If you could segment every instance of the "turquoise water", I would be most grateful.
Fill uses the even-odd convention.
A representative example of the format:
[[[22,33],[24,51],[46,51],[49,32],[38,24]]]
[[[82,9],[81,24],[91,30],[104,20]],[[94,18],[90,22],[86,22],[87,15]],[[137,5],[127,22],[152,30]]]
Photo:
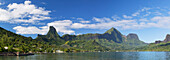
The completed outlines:
[[[0,56],[0,60],[170,60],[170,52],[88,52],[86,53],[70,53],[54,54],[37,54],[30,56]]]

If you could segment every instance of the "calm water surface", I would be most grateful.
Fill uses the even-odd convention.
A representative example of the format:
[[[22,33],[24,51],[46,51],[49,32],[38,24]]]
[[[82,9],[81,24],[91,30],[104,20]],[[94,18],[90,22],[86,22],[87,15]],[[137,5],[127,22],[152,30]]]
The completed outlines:
[[[0,56],[0,60],[170,60],[170,52],[101,52],[99,53],[95,52],[97,53],[93,52],[88,52],[86,53],[71,53],[55,54],[36,54],[32,56],[19,56],[21,57],[17,56]]]

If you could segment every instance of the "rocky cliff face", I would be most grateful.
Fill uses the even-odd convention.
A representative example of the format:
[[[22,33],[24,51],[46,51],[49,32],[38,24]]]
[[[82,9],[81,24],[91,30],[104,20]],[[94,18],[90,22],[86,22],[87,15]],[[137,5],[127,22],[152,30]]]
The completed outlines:
[[[131,33],[127,35],[127,39],[132,39],[139,40],[138,35],[133,33]]]
[[[65,42],[59,35],[56,30],[52,25],[51,27],[50,25],[49,30],[47,34],[48,35],[39,35],[39,33],[36,39],[36,40],[48,42],[53,44],[60,45],[64,43]]]
[[[125,40],[125,44],[133,46],[138,46],[138,47],[147,45],[147,44],[140,40],[137,34],[131,33],[127,35]]]
[[[52,26],[50,26],[50,28],[46,36],[50,39],[51,38],[55,39],[56,38],[61,38],[54,27]]]
[[[166,43],[170,41],[170,34],[167,34],[166,37],[163,42]]]

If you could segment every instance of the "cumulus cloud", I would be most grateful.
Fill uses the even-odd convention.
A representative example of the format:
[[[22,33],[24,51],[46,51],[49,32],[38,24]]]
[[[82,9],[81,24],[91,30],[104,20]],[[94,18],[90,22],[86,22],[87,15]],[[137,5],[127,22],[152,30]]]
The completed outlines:
[[[27,27],[17,26],[12,29],[16,30],[16,33],[19,34],[47,34],[45,33],[49,30],[47,29],[40,29],[34,26]]]
[[[13,22],[11,23],[18,22],[32,23],[36,23],[34,22],[41,20],[52,19],[48,16],[51,11],[45,10],[45,8],[35,6],[34,4],[31,4],[31,1],[26,1],[23,3],[18,3],[20,4],[15,3],[9,4],[6,9],[4,9],[0,8],[0,21]]]
[[[49,29],[49,26],[54,26],[58,32],[60,32],[64,34],[73,34],[76,32],[72,29],[82,29],[80,28],[87,29],[111,29],[109,28],[114,27],[120,29],[140,29],[156,27],[157,28],[169,28],[170,30],[170,23],[169,25],[170,21],[170,15],[168,15],[168,13],[164,15],[159,15],[154,12],[156,11],[147,11],[151,13],[150,14],[146,13],[144,14],[142,11],[150,10],[152,8],[143,8],[145,9],[141,9],[139,14],[138,13],[137,15],[137,16],[130,16],[130,17],[126,15],[125,14],[123,18],[121,18],[117,16],[112,17],[110,18],[106,17],[100,18],[94,17],[89,21],[87,21],[82,18],[78,18],[79,22],[74,22],[74,20],[61,20],[48,23],[47,24],[46,26],[37,27],[33,26],[25,27],[19,26],[13,27],[15,28],[12,28],[16,30],[18,34],[46,34]],[[148,14],[148,16],[144,16],[147,14]],[[138,16],[138,14],[139,15],[141,16]],[[34,30],[36,31],[31,31]],[[167,10],[166,12],[168,12]]]
[[[47,27],[52,26],[54,26],[58,32],[61,32],[65,34],[71,34],[75,32],[72,30],[70,30],[70,26],[72,23],[72,21],[70,20],[63,20],[61,21],[55,21],[47,24]]]
[[[74,34],[75,32],[74,31],[69,29],[69,27],[72,23],[72,21],[68,20],[64,20],[60,21],[55,21],[47,24],[47,26],[38,27],[32,26],[27,27],[17,26],[12,29],[16,30],[16,33],[19,34],[42,34],[43,35],[47,33],[49,29],[49,26],[54,26],[55,27],[57,32],[60,32],[64,34]]]
[[[82,23],[90,23],[90,21],[79,21]]]
[[[25,27],[19,26],[12,28],[17,31],[18,34],[46,34],[49,29],[48,30],[49,26],[54,26],[58,32],[60,32],[64,34],[73,34],[76,32],[70,29],[78,29],[82,28],[89,29],[108,29],[112,27],[115,27],[121,29],[140,29],[152,27],[163,28],[170,28],[170,27],[168,27],[170,24],[169,25],[170,21],[170,16],[168,17],[162,17],[158,16],[156,17],[151,18],[151,21],[149,21],[146,19],[141,19],[141,21],[138,21],[134,19],[135,20],[115,20],[117,21],[109,19],[110,20],[112,21],[107,22],[91,23],[92,24],[80,23],[74,23],[70,20],[67,20],[55,21],[47,24],[47,26],[43,26],[38,28],[34,26],[33,28],[33,26],[29,27]],[[97,21],[101,20],[103,21],[105,21],[103,20],[108,21],[108,19],[105,20],[105,18],[96,18],[98,19]]]
[[[110,22],[112,20],[110,18],[102,17],[104,18],[99,18],[93,17],[92,21],[93,20],[97,22]]]

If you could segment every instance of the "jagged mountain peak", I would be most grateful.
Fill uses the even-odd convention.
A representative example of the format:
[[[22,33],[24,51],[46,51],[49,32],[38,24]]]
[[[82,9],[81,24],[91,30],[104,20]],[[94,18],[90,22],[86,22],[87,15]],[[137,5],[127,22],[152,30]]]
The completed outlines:
[[[119,32],[116,28],[112,27],[112,28],[106,31],[105,33],[111,34],[112,33],[116,31],[117,32]]]
[[[50,25],[49,30],[47,34],[48,37],[59,37],[59,35],[56,30],[52,25],[51,27]]]
[[[50,26],[49,29],[48,33],[45,35],[39,35],[39,33],[36,39],[36,40],[48,42],[51,44],[61,45],[62,44],[65,42],[59,35],[56,30],[53,26]]]
[[[120,43],[124,40],[122,40],[122,35],[117,29],[112,27],[112,28],[106,31],[103,35],[104,38],[110,40],[112,40],[118,43]]]
[[[170,34],[167,34],[166,37],[163,42],[167,43],[168,42],[170,41]]]

